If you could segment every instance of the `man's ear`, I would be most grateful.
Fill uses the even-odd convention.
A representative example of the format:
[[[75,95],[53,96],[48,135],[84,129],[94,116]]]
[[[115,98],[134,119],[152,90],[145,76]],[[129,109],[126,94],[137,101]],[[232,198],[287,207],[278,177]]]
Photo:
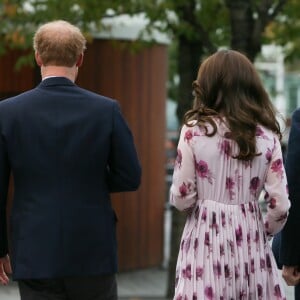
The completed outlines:
[[[76,63],[76,67],[80,67],[81,66],[83,62],[83,58],[84,54],[82,53],[81,53],[78,58],[77,62]]]
[[[37,53],[39,52],[35,52],[35,58],[36,62],[40,68],[42,66],[43,64],[43,63],[39,54]]]

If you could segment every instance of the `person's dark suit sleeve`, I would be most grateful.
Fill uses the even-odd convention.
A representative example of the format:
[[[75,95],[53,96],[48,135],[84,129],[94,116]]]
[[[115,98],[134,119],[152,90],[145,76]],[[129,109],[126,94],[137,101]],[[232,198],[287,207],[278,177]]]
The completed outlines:
[[[3,138],[4,137],[0,136],[0,257],[1,257],[5,256],[8,252],[7,229],[7,217],[6,212],[7,200],[9,180],[10,169],[10,165],[8,159],[8,157],[4,142],[3,143]]]
[[[286,164],[286,169],[289,192],[289,196],[291,203],[287,222],[281,233],[280,261],[283,265],[292,266],[300,265],[300,110],[297,110],[293,115],[291,129],[289,137]]]
[[[115,101],[114,105],[113,118],[113,127],[111,139],[111,146],[109,158],[108,169],[108,183],[110,192],[134,191],[139,187],[141,178],[141,169],[139,161],[135,147],[133,137],[131,132],[120,111],[118,104]]]

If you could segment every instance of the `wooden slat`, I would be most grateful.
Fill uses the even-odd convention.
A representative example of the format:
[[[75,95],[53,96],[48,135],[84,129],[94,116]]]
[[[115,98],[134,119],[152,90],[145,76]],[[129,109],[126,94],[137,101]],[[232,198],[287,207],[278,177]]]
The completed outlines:
[[[34,74],[31,67],[27,66],[22,67],[18,72],[15,67],[18,57],[26,53],[20,51],[14,50],[10,50],[4,55],[0,57],[0,94],[17,94],[25,91],[32,88],[34,85]]]

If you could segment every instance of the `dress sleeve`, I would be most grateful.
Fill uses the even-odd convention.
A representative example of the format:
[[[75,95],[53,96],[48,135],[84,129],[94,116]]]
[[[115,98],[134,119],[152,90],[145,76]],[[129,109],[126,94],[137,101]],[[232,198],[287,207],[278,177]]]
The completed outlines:
[[[179,210],[183,211],[193,207],[195,203],[197,198],[196,179],[196,173],[195,166],[193,149],[192,145],[193,141],[193,129],[184,125],[181,131],[180,137],[177,149],[177,158],[176,158],[173,176],[172,183],[170,190],[170,203],[174,206]]]
[[[267,173],[266,181],[264,187],[266,192],[265,197],[266,204],[267,208],[267,212],[265,216],[265,227],[267,235],[272,236],[280,231],[283,227],[286,222],[289,208],[290,206],[290,202],[288,198],[288,191],[286,173],[284,168],[281,147],[280,142],[276,136],[274,139],[274,146],[271,159]]]

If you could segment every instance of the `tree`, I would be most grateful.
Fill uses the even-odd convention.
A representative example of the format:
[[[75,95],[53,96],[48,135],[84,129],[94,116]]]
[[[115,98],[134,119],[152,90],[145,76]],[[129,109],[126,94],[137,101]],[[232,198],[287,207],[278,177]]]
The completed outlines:
[[[279,13],[281,13],[286,2],[286,0],[272,1],[267,0],[263,1],[228,0],[226,0],[225,3],[230,15],[231,33],[231,48],[238,50],[245,53],[252,62],[255,58],[259,52],[260,54],[264,34],[266,28],[271,22],[275,22]]]
[[[0,3],[0,33],[2,38],[0,40],[0,55],[11,49],[32,49],[32,36],[38,25],[56,19],[63,19],[71,22],[77,25],[81,28],[88,39],[91,40],[92,38],[90,30],[91,26],[99,30],[104,26],[101,22],[102,18],[107,17],[113,14],[118,14],[123,11],[122,0],[116,0],[112,1],[106,0],[99,1],[95,0],[62,0],[2,0]],[[29,55],[22,57],[18,63],[33,63],[33,54],[30,50]]]
[[[0,53],[11,48],[31,49],[32,35],[37,25],[50,20],[62,18],[78,25],[82,28],[88,38],[92,39],[90,30],[91,24],[99,30],[103,27],[101,19],[124,13],[133,14],[144,12],[150,21],[148,29],[157,28],[168,33],[177,46],[177,72],[179,76],[178,101],[178,117],[181,121],[184,112],[191,106],[191,83],[195,77],[201,60],[207,55],[215,51],[221,46],[228,47],[242,51],[253,61],[260,51],[262,42],[275,41],[282,45],[286,46],[286,53],[288,58],[294,58],[299,56],[300,48],[300,42],[298,35],[300,25],[299,18],[300,3],[296,0],[290,0],[289,5],[285,5],[287,0],[171,0],[116,0],[112,1],[82,0],[3,0],[0,4],[0,31],[3,37],[0,41]]]

